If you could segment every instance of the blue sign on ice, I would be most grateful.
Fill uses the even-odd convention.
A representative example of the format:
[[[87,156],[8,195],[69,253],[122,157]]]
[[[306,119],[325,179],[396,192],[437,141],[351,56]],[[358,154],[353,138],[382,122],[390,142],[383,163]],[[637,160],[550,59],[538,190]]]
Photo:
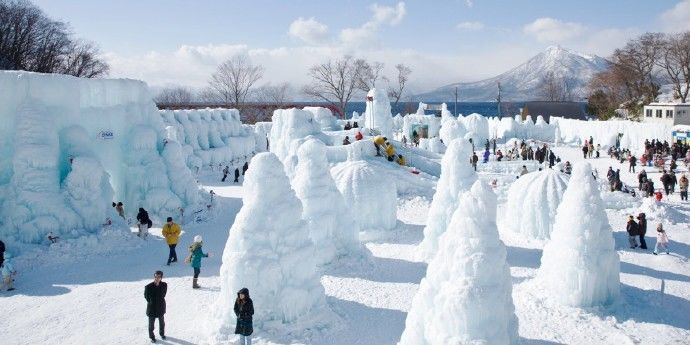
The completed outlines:
[[[108,139],[114,139],[114,135],[113,131],[108,130],[104,130],[99,132],[98,137],[101,139],[107,140]]]

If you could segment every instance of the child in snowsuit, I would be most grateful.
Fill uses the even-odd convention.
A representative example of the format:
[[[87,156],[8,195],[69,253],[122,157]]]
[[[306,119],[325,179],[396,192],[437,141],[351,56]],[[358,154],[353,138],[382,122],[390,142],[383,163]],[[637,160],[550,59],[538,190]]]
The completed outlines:
[[[665,249],[667,254],[669,254],[669,250],[668,245],[669,241],[666,233],[665,232],[661,223],[659,223],[657,227],[657,240],[653,254],[657,255],[660,247],[664,247],[662,248]]]
[[[7,291],[13,291],[14,289],[13,285],[14,279],[16,272],[11,262],[12,254],[8,252],[9,253],[5,253],[3,266],[2,267],[3,288],[7,286]]]
[[[201,287],[197,284],[200,272],[201,262],[202,257],[208,257],[210,253],[204,253],[202,249],[202,244],[203,244],[201,235],[196,235],[193,242],[189,247],[190,255],[190,259],[194,274],[193,279],[193,288],[197,289]]]

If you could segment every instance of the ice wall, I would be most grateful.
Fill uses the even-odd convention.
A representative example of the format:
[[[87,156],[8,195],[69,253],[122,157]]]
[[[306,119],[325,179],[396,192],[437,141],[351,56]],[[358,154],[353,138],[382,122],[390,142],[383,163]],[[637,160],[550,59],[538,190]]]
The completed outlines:
[[[550,297],[561,304],[578,307],[587,307],[610,304],[615,301],[619,294],[620,284],[620,266],[619,257],[614,247],[614,240],[597,184],[592,175],[591,165],[585,162],[577,162],[574,167],[568,187],[558,208],[551,238],[544,248],[541,264],[537,277],[546,288]]]
[[[385,88],[373,88],[367,94],[367,99],[373,99],[366,102],[366,110],[364,114],[364,123],[359,123],[360,127],[364,127],[366,129],[373,129],[378,130],[380,134],[391,139],[393,138],[393,120],[391,110],[390,102]]]
[[[439,239],[448,226],[453,212],[457,209],[459,194],[468,190],[477,179],[477,175],[469,162],[472,152],[471,144],[466,139],[458,139],[451,141],[442,159],[441,172],[435,193],[432,201],[427,219],[427,224],[424,229],[424,238],[418,248],[418,256],[422,259],[428,261],[434,257],[438,249]]]
[[[671,127],[667,125],[659,123],[644,123],[620,120],[621,121],[584,121],[551,117],[551,123],[558,126],[560,137],[557,141],[572,144],[579,144],[593,136],[595,145],[600,144],[604,147],[614,146],[616,141],[616,135],[624,134],[620,141],[621,148],[627,148],[639,153],[644,147],[644,143],[645,139],[653,139],[670,140]]]
[[[499,237],[496,225],[496,196],[484,181],[476,181],[470,191],[462,192],[448,228],[441,237],[438,252],[428,266],[426,276],[421,282],[410,309],[399,345],[452,344],[516,344],[518,339],[518,323],[512,298],[512,287],[510,271],[506,261],[507,250]]]
[[[556,210],[562,200],[568,181],[568,175],[559,172],[551,169],[525,174],[512,184],[508,192],[505,208],[505,224],[509,229],[522,234],[525,238],[546,240],[550,238],[553,223],[555,219]]]
[[[267,144],[256,138],[255,127],[246,126],[241,123],[239,111],[235,109],[208,109],[178,110],[161,110],[160,115],[165,125],[175,128],[178,134],[176,139],[182,147],[182,156],[188,167],[194,169],[198,166],[240,165],[247,161],[259,150]]]
[[[74,237],[97,231],[104,222],[112,201],[124,201],[128,216],[133,216],[138,207],[147,207],[154,218],[167,216],[192,199],[184,199],[172,190],[172,180],[161,154],[167,134],[165,127],[144,83],[132,80],[82,79],[63,75],[0,71],[0,194],[0,234],[12,240],[28,242],[41,242],[49,231],[63,237]],[[175,186],[194,191],[196,185]]]
[[[321,107],[304,107],[303,110],[308,111],[313,115],[314,119],[319,125],[321,130],[333,131],[342,129],[338,123],[337,120],[329,109]]]
[[[295,140],[306,138],[307,136],[321,134],[320,124],[314,120],[313,114],[309,111],[293,108],[291,109],[281,109],[275,110],[272,119],[272,124],[270,135],[270,152],[274,153],[283,163],[288,156],[292,143]]]
[[[476,147],[480,147],[484,144],[485,140],[489,139],[489,122],[487,118],[477,113],[474,113],[462,118],[461,119],[467,132],[465,136],[466,139],[472,138],[473,141]]]

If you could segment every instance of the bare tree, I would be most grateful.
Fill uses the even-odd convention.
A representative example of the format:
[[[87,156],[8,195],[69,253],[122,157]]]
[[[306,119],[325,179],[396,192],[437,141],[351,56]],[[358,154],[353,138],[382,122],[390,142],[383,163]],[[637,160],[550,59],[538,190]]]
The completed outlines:
[[[176,87],[167,87],[163,89],[154,97],[154,101],[158,104],[179,105],[188,104],[192,102],[194,97],[193,92],[189,88],[185,87],[178,86]]]
[[[292,87],[288,82],[284,82],[276,85],[268,84],[259,87],[256,91],[256,101],[264,103],[269,103],[280,107],[292,101],[292,97],[293,91]]]
[[[355,60],[350,56],[344,56],[344,57],[313,66],[309,70],[308,74],[312,78],[312,82],[303,88],[303,93],[307,96],[327,102],[336,107],[343,117],[345,114],[345,107],[357,90],[362,65]]]
[[[240,109],[244,104],[251,89],[263,76],[264,68],[260,65],[254,65],[246,55],[237,55],[220,64],[209,81],[209,87],[205,92],[206,96],[215,98],[215,100],[230,106]]]
[[[655,100],[659,93],[660,89],[657,72],[658,61],[661,57],[663,45],[663,35],[659,33],[646,33],[641,36],[628,42],[623,49],[615,49],[612,59],[615,67],[614,72],[623,73],[628,73],[627,82],[629,83],[628,87],[632,94],[631,101],[643,104],[647,104]]]
[[[379,79],[386,80],[381,74],[385,65],[380,62],[376,62],[370,63],[363,59],[357,59],[355,62],[359,71],[360,71],[359,76],[357,88],[365,92],[367,92],[372,89],[376,87],[376,84]]]
[[[15,70],[23,70],[47,73],[63,73],[81,77],[99,77],[108,74],[108,65],[98,58],[99,53],[95,44],[74,40],[67,24],[49,19],[39,8],[27,1],[21,0],[0,0],[0,69]]]
[[[400,100],[403,95],[407,82],[412,71],[409,67],[403,64],[397,64],[395,67],[397,71],[397,86],[390,85],[388,89],[388,96],[393,102],[392,108],[397,109],[397,106]]]
[[[682,103],[686,103],[690,89],[690,32],[680,33],[681,34],[670,35],[664,40],[662,56],[659,60],[659,65],[666,73],[666,75],[673,86],[675,98],[680,99]]]

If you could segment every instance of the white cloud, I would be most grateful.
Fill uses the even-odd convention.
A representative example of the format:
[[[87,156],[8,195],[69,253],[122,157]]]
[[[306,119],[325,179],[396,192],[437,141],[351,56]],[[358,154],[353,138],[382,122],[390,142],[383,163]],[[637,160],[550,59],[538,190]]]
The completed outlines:
[[[324,24],[320,23],[313,18],[305,19],[301,17],[291,23],[288,32],[290,36],[297,38],[308,44],[317,45],[325,43],[328,39],[328,27]]]
[[[379,46],[378,37],[378,32],[381,26],[386,24],[391,26],[395,26],[400,23],[406,14],[405,2],[400,2],[395,6],[383,6],[376,4],[371,5],[369,9],[373,12],[371,19],[358,28],[346,28],[341,31],[339,36],[341,44],[348,49],[366,49]]]
[[[465,0],[465,2],[468,8],[469,6],[470,8],[473,7],[473,0]]]
[[[565,22],[552,18],[544,17],[537,19],[531,23],[524,26],[523,31],[527,34],[534,36],[539,42],[552,42],[563,43],[569,40],[579,37],[587,31],[587,28],[582,24],[570,22]]]
[[[399,2],[395,7],[389,6],[383,6],[376,4],[371,5],[370,9],[373,13],[372,21],[378,23],[386,23],[392,26],[394,26],[400,23],[404,17],[406,13],[406,8],[404,2]]]
[[[484,24],[480,22],[462,22],[457,25],[456,28],[460,30],[469,31],[478,31],[483,29],[484,28]]]
[[[679,2],[672,8],[662,13],[660,17],[661,24],[665,31],[670,32],[677,32],[686,31],[690,30],[690,0],[685,0]]]

